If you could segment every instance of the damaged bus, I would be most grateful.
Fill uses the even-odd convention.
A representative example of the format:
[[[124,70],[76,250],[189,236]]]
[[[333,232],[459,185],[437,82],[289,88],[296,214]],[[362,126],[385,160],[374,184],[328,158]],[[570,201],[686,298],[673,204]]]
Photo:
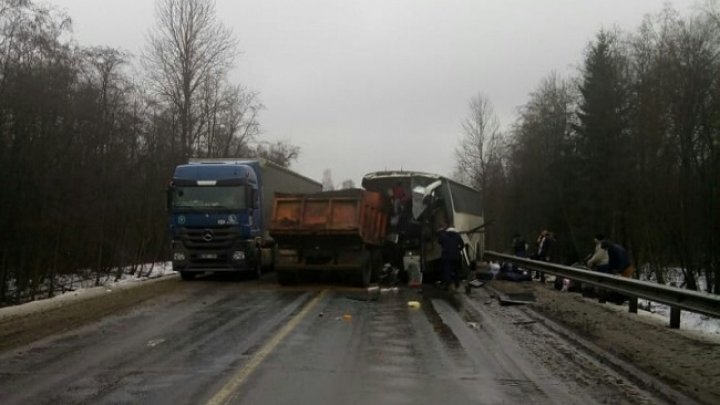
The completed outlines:
[[[455,228],[461,235],[465,243],[465,248],[462,253],[464,269],[474,268],[475,263],[481,260],[484,249],[484,222],[480,191],[474,189],[442,176],[427,173],[410,171],[380,171],[366,174],[362,181],[362,187],[367,190],[382,193],[393,201],[401,201],[394,205],[387,237],[388,243],[394,244],[396,248],[389,251],[395,252],[395,257],[389,258],[391,262],[401,266],[407,271],[409,267],[418,265],[422,273],[434,277],[437,273],[441,251],[437,239],[437,231],[444,226]]]

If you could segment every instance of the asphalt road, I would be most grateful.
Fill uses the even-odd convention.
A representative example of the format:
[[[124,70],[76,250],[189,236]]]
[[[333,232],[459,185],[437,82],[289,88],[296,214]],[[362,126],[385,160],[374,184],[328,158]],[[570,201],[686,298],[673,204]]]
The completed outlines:
[[[369,294],[364,290],[334,285],[303,285],[293,288],[278,287],[270,274],[260,281],[203,279],[192,282],[177,282],[177,288],[123,312],[0,354],[0,404],[354,404],[528,404],[657,403],[661,400],[623,380],[597,362],[567,348],[560,350],[560,342],[543,335],[542,348],[524,325],[535,322],[521,320],[511,307],[496,307],[483,289],[474,291],[472,298],[440,292],[428,286],[423,294],[402,287],[398,293]],[[409,308],[408,301],[420,301],[420,308]]]

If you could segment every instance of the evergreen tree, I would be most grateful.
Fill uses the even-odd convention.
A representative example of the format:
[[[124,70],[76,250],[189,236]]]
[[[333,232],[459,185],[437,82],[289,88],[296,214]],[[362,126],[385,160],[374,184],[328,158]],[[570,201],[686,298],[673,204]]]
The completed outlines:
[[[603,231],[618,238],[624,239],[626,213],[630,196],[629,135],[627,113],[628,98],[626,68],[626,62],[616,34],[602,30],[590,46],[585,59],[582,80],[579,89],[581,97],[577,113],[578,123],[575,127],[576,132],[575,145],[580,167],[577,173],[577,183],[584,192],[580,194],[579,203],[585,221],[580,227],[580,235],[589,240],[595,232]]]

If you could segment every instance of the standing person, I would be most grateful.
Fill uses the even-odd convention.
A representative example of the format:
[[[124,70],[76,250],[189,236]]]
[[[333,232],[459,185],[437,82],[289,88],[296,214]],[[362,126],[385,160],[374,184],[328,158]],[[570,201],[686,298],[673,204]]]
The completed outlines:
[[[587,266],[596,271],[603,273],[609,273],[609,260],[608,251],[602,247],[602,243],[605,239],[604,235],[598,234],[594,237],[595,248],[594,252],[586,262]]]
[[[439,234],[438,241],[441,246],[441,258],[443,274],[444,289],[448,289],[451,281],[452,280],[456,289],[459,288],[459,269],[461,261],[461,253],[464,247],[464,243],[461,236],[454,228],[450,227],[441,230]]]
[[[527,256],[527,249],[528,247],[526,241],[521,237],[519,233],[515,233],[512,240],[512,251],[513,255],[524,258],[528,257]]]
[[[400,182],[396,182],[395,186],[392,189],[392,193],[394,213],[398,215],[404,210],[405,206],[409,201],[410,197]]]
[[[538,247],[537,252],[532,258],[541,261],[550,262],[552,251],[554,245],[555,239],[553,233],[544,229],[538,237],[537,242]],[[541,282],[545,282],[545,277],[544,272],[536,272],[535,278],[541,280]]]

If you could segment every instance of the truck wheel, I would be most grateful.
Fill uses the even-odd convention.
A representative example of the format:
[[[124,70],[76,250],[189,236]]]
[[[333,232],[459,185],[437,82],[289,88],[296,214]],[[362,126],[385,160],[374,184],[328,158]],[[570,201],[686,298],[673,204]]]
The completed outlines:
[[[383,266],[382,254],[380,250],[375,250],[372,255],[372,259],[371,278],[370,282],[379,282],[379,276],[380,270]]]
[[[373,262],[372,257],[370,252],[365,249],[362,253],[360,266],[359,273],[359,283],[361,287],[367,287],[370,283],[372,279],[373,267]]]
[[[180,273],[182,280],[189,281],[194,280],[196,276],[196,272],[182,271]]]
[[[283,271],[277,270],[277,279],[279,284],[284,286],[293,285],[297,284],[298,280],[297,273],[293,271]]]
[[[262,267],[259,262],[256,262],[252,271],[252,273],[251,275],[253,279],[260,279],[262,275],[263,271],[262,272]]]
[[[263,271],[262,264],[261,250],[259,248],[256,252],[252,277],[255,279],[260,279],[262,275]]]

